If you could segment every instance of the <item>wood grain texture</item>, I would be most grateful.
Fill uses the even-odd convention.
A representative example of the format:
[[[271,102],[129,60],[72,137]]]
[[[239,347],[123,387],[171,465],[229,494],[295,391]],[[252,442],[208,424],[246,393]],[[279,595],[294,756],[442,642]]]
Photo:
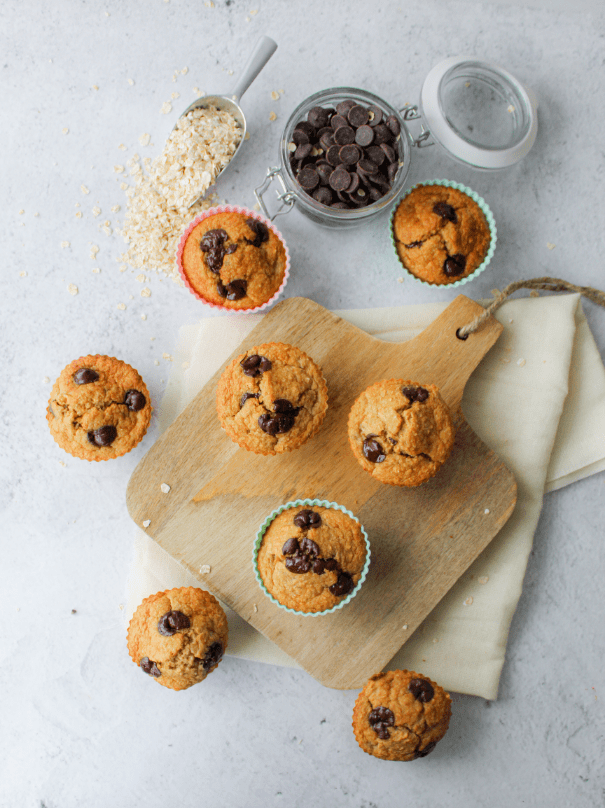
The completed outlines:
[[[469,376],[500,334],[503,327],[493,318],[464,341],[456,338],[456,330],[482,311],[482,307],[461,295],[418,337],[401,344],[387,343],[368,335],[307,298],[289,298],[273,308],[156,443],[135,469],[127,489],[127,507],[136,524],[151,520],[147,533],[235,611],[284,650],[324,685],[342,689],[363,687],[369,676],[383,667],[498,532],[513,511],[517,488],[512,474],[466,424],[459,406]],[[285,502],[299,498],[319,498],[339,502],[358,516],[368,533],[373,555],[368,576],[358,595],[342,610],[324,617],[297,617],[278,608],[265,597],[255,581],[251,560],[255,532],[268,513]],[[216,383],[226,363],[252,346],[273,340],[296,344],[321,366],[328,384],[329,410],[319,433],[308,444],[288,454],[268,457],[251,454],[232,443],[219,425],[215,407]],[[375,482],[358,464],[349,446],[346,427],[349,410],[358,393],[380,378],[400,378],[437,385],[453,412],[457,431],[453,453],[435,477],[417,488],[404,489]],[[162,482],[172,486],[168,495],[160,491]],[[210,565],[211,573],[200,574],[201,565]]]

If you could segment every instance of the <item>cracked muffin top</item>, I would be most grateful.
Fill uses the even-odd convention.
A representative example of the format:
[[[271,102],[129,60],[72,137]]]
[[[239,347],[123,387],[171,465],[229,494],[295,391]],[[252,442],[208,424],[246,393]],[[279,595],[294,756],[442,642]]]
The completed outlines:
[[[427,756],[447,732],[451,715],[451,698],[445,690],[433,681],[412,671],[396,670],[377,674],[371,677],[357,698],[353,714],[353,731],[362,750],[378,758],[389,760],[408,761]]]
[[[348,434],[351,447],[360,465],[378,481],[394,485],[413,487],[419,485],[434,476],[450,454],[454,441],[455,433],[449,409],[435,385],[421,385],[416,382],[400,379],[391,379],[377,382],[366,389],[355,401],[349,415]]]
[[[258,454],[271,455],[287,452],[300,446],[317,432],[327,412],[327,387],[320,369],[310,357],[297,347],[282,343],[270,343],[257,346],[238,356],[227,366],[218,382],[217,393],[217,410],[220,422],[231,439],[243,448]]]
[[[283,243],[273,230],[260,220],[238,212],[221,212],[204,219],[195,226],[187,238],[182,255],[182,270],[191,287],[204,299],[217,305],[236,310],[252,309],[269,301],[279,289],[284,278],[286,267],[286,251]]]
[[[415,187],[398,205],[393,218],[392,227],[397,253],[404,267],[415,277],[432,284],[441,285],[453,283],[473,273],[483,261],[488,251],[491,239],[489,226],[481,208],[471,197],[458,189],[439,185],[428,185]]]
[[[305,613],[322,612],[332,608],[353,591],[359,582],[367,557],[367,546],[359,522],[341,510],[315,505],[289,506],[274,518],[265,531],[257,556],[257,569],[266,588],[277,601],[288,608]]]
[[[47,418],[52,436],[61,448],[74,456],[93,461],[108,460],[129,452],[144,436],[150,421],[152,411],[149,393],[139,373],[128,364],[116,358],[100,355],[89,355],[75,360],[64,368],[53,387],[47,409]]]
[[[182,690],[204,680],[218,665],[224,654],[228,639],[228,625],[225,613],[216,599],[209,593],[196,587],[181,587],[157,593],[145,599],[137,608],[128,627],[127,644],[130,656],[142,671],[164,686],[174,690]]]

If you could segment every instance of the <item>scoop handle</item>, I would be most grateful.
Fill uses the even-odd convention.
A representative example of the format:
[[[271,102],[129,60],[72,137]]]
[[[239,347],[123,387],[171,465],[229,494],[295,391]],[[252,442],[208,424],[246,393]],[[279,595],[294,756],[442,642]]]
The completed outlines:
[[[231,96],[237,104],[241,98],[266,64],[277,48],[277,44],[274,40],[267,36],[262,36],[256,45],[231,95]]]

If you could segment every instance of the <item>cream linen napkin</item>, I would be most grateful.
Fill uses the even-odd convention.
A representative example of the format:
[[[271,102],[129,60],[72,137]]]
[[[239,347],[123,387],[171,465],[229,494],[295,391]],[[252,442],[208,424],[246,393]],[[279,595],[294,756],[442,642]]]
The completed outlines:
[[[471,427],[503,460],[514,473],[518,486],[518,502],[507,524],[386,667],[419,670],[449,690],[496,699],[510,623],[517,604],[545,489],[553,490],[605,468],[605,370],[580,306],[579,294],[509,300],[494,314],[505,328],[500,339],[471,376],[461,405]],[[195,325],[182,328],[169,384],[159,413],[160,429],[164,431],[264,315],[247,315],[206,319]],[[170,587],[204,584],[181,566],[142,531],[136,531],[134,561],[128,583],[127,621],[145,596]],[[397,342],[413,338],[445,309],[447,302],[394,308],[337,312],[343,318],[381,339]],[[227,607],[230,633],[229,652],[243,658],[297,667],[297,663]]]

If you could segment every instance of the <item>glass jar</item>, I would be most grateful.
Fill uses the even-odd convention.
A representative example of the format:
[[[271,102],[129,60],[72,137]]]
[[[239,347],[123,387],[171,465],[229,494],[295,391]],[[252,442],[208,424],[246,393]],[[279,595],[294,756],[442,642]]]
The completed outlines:
[[[402,113],[379,97],[367,91],[345,87],[322,90],[308,97],[293,112],[287,122],[279,145],[280,166],[269,169],[263,184],[255,190],[255,195],[263,213],[270,219],[289,211],[294,204],[308,217],[317,223],[328,227],[337,228],[356,226],[386,210],[403,190],[411,162],[411,140]],[[292,136],[296,125],[302,121],[306,121],[308,112],[315,106],[333,108],[345,99],[350,99],[363,106],[377,105],[387,117],[391,115],[398,120],[401,130],[396,142],[399,149],[399,169],[394,177],[390,190],[377,201],[364,207],[344,210],[330,207],[317,202],[300,187],[292,170],[289,157],[288,144],[292,142]],[[272,216],[263,202],[263,195],[275,178],[279,183],[283,192],[277,197],[283,206]]]
[[[532,147],[537,135],[537,101],[533,93],[511,74],[494,64],[471,58],[452,57],[442,61],[432,69],[424,81],[418,106],[407,105],[400,111],[381,98],[367,91],[344,87],[323,90],[308,97],[294,110],[285,127],[279,146],[280,166],[269,168],[264,181],[254,192],[263,214],[271,220],[297,206],[302,213],[318,224],[332,228],[357,226],[383,212],[403,192],[410,167],[413,149],[438,145],[453,159],[475,169],[495,171],[512,166],[524,157]],[[353,209],[338,209],[318,203],[301,188],[291,168],[288,148],[297,124],[306,120],[310,110],[317,106],[331,108],[348,98],[363,106],[377,105],[386,116],[393,115],[400,124],[400,133],[396,142],[399,149],[399,167],[389,191],[377,201],[365,207]],[[282,190],[277,197],[281,207],[271,215],[262,197],[275,180]],[[408,123],[420,122],[420,134],[415,139],[408,127]]]

